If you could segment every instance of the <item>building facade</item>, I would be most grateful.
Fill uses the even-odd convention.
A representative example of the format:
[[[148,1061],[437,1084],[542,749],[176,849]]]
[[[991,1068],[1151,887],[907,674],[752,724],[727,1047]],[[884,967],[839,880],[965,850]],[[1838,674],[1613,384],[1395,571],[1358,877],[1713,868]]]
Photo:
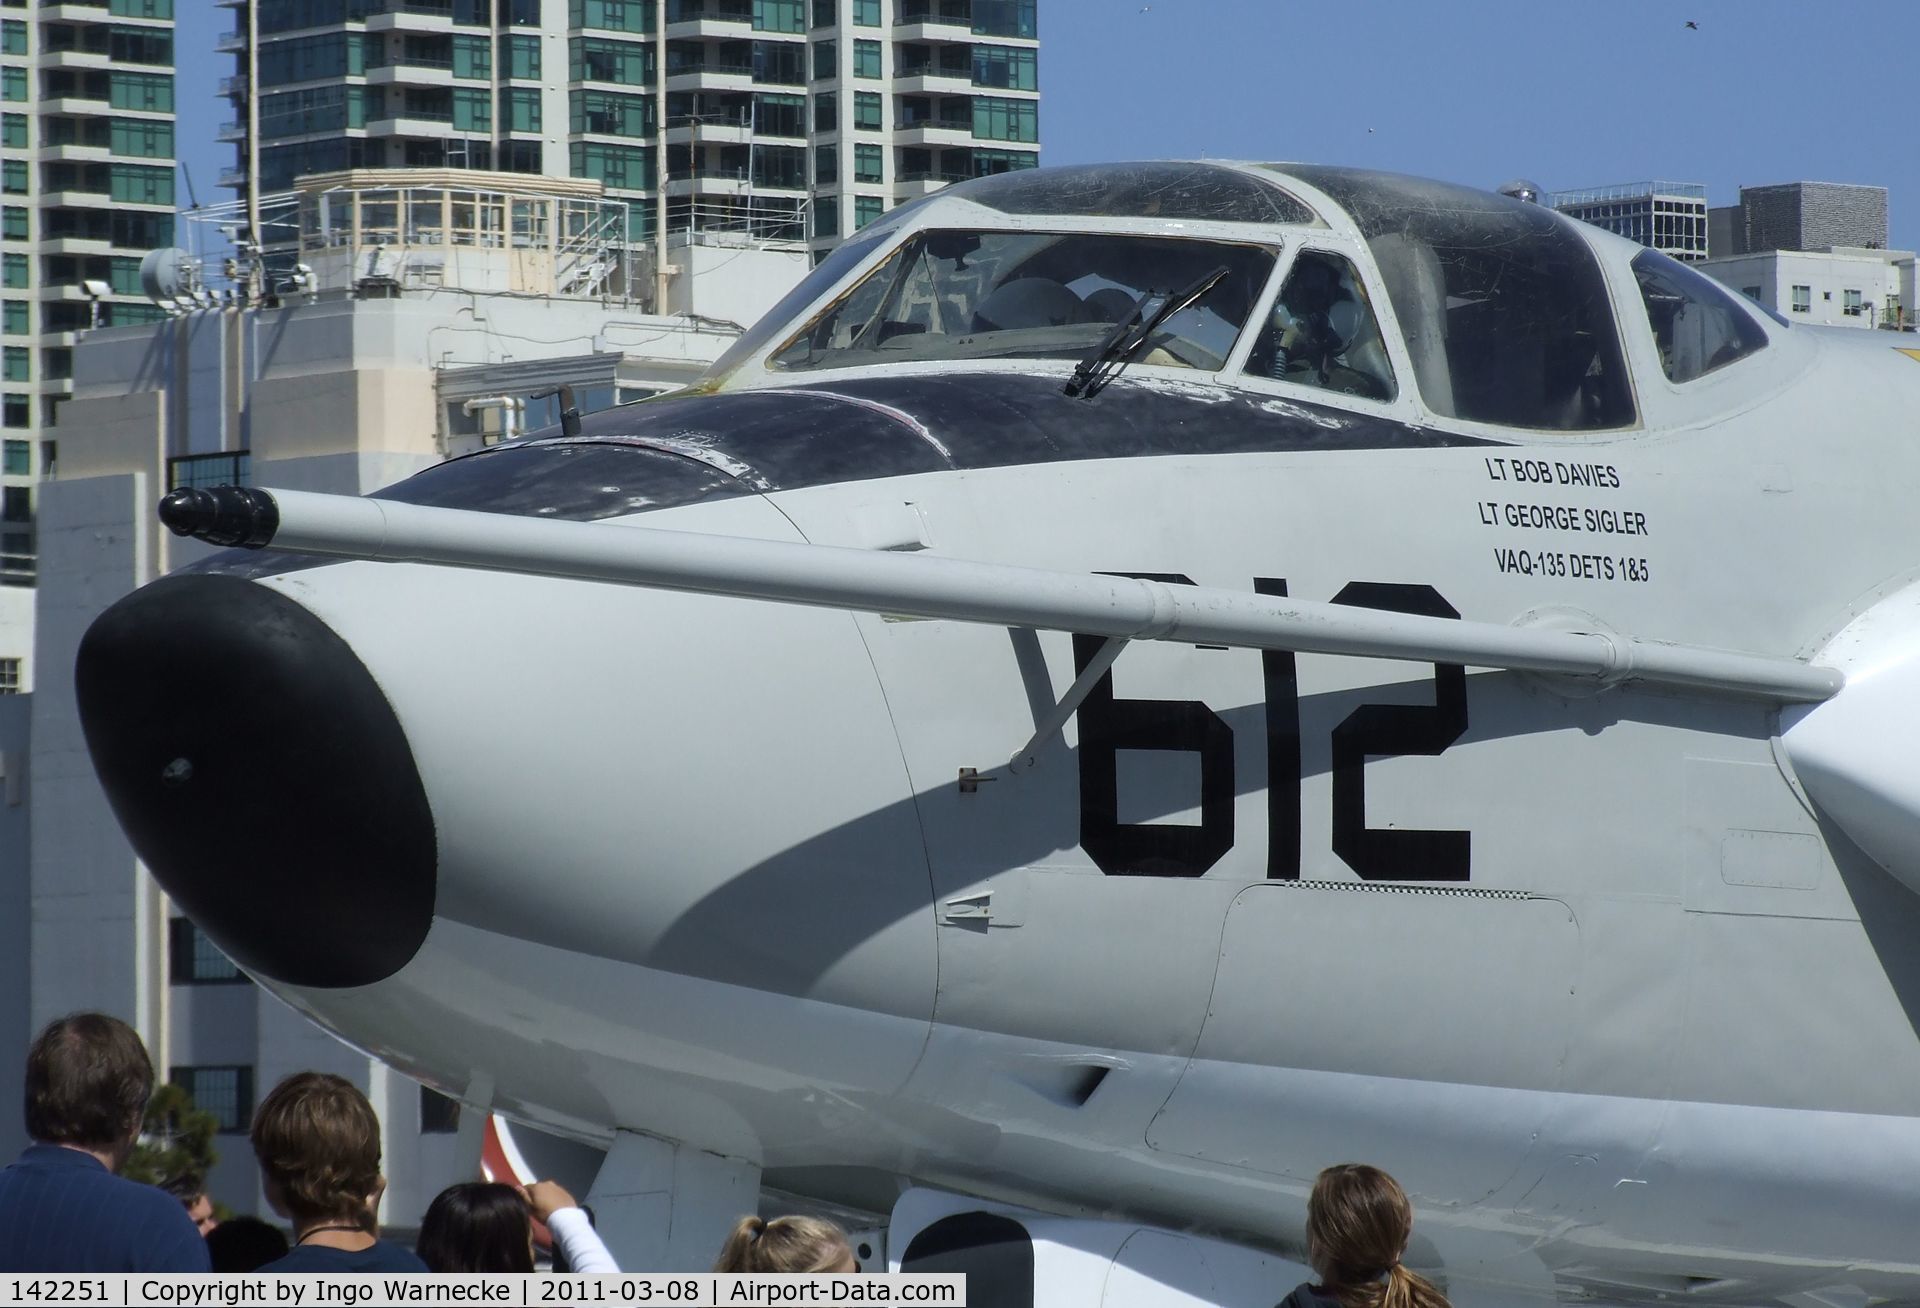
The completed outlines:
[[[1684,261],[1698,261],[1708,257],[1708,209],[1704,184],[1652,181],[1552,193],[1549,200],[1553,208]]]
[[[352,494],[383,487],[439,460],[557,420],[562,383],[585,412],[688,383],[739,336],[711,319],[751,320],[806,272],[804,241],[735,247],[682,243],[674,257],[695,271],[710,254],[739,272],[745,299],[698,291],[711,318],[654,317],[621,297],[592,232],[625,229],[628,208],[591,181],[461,170],[352,171],[306,179],[282,205],[301,281],[248,303],[188,287],[158,324],[91,331],[77,348],[60,475],[42,486],[37,660],[45,672],[32,694],[0,708],[0,1032],[19,1034],[74,1009],[102,1008],[135,1022],[163,1075],[183,1085],[221,1122],[210,1192],[239,1212],[265,1212],[245,1131],[256,1101],[282,1076],[311,1067],[344,1075],[366,1089],[384,1123],[388,1222],[405,1229],[443,1185],[475,1175],[479,1128],[451,1104],[328,1036],[247,980],[165,897],[129,847],[93,774],[76,711],[71,669],[82,633],[112,600],[207,551],[160,528],[154,504],[172,486],[233,482]]]
[[[1739,204],[1713,210],[1712,217],[1716,240],[1711,254],[1716,258],[1773,251],[1811,251],[1838,248],[1885,249],[1888,243],[1888,193],[1885,187],[1811,182],[1798,182],[1740,189]]]
[[[74,341],[88,326],[147,322],[161,313],[141,292],[138,264],[147,250],[172,243],[175,205],[174,0],[73,0],[36,4],[10,0],[0,8],[0,693],[32,687],[31,587],[36,576],[36,484],[55,467],[58,446],[51,428],[60,403],[70,391]]]
[[[630,241],[667,263],[658,238],[665,232],[735,230],[810,241],[820,251],[894,205],[961,178],[1035,165],[1039,152],[1037,0],[218,0],[237,20],[219,47],[235,56],[234,73],[224,85],[236,112],[222,133],[237,149],[237,165],[221,179],[242,194],[282,191],[301,175],[364,167],[455,167],[591,178],[631,206]]]
[[[1701,265],[1701,271],[1796,323],[1838,327],[1911,331],[1915,329],[1916,257],[1913,252],[1841,247],[1815,251],[1773,250],[1713,259]]]

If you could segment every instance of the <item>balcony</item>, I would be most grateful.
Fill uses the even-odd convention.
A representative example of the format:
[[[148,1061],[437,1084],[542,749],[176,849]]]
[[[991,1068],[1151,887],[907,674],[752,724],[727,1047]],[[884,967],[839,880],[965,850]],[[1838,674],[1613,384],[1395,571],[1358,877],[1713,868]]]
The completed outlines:
[[[219,95],[245,98],[248,93],[248,78],[244,75],[233,75],[221,79],[217,84],[217,91]]]
[[[697,144],[749,144],[753,136],[749,117],[743,113],[738,115],[722,114],[677,117],[669,119],[666,140],[669,146],[687,146]]]
[[[754,86],[754,71],[751,65],[706,62],[698,64],[685,64],[668,70],[666,86],[669,91],[718,90],[750,91]]]
[[[246,140],[248,132],[247,124],[243,121],[236,120],[221,124],[216,134],[216,139],[223,143],[236,143]]]
[[[927,118],[898,124],[894,144],[902,146],[934,146],[971,144],[973,137],[973,123],[970,117]]]
[[[115,63],[106,51],[90,51],[72,48],[61,50],[48,50],[41,52],[40,67],[44,69],[107,70],[114,67]]]
[[[670,197],[708,196],[739,197],[747,195],[751,189],[745,169],[727,169],[714,168],[696,170],[692,177],[680,176],[669,178],[666,191]]]
[[[454,82],[451,60],[411,58],[366,71],[366,86],[418,86],[451,87]]]
[[[918,67],[898,70],[893,88],[896,92],[910,94],[916,93],[949,95],[972,94],[976,89],[973,83],[971,67],[957,69],[940,67],[936,65],[922,65]]]
[[[44,145],[37,151],[36,158],[41,163],[60,162],[83,162],[100,163],[111,162],[114,157],[109,143],[91,143],[75,141]]]
[[[923,171],[903,174],[896,178],[894,193],[896,201],[904,201],[933,193],[958,182],[970,180],[971,174],[959,172]]]
[[[741,27],[750,27],[753,20],[753,6],[723,3],[713,0],[669,0],[666,9],[666,34],[668,38],[711,36],[739,37]]]
[[[217,53],[228,54],[243,53],[247,48],[247,33],[242,29],[221,34],[215,42],[214,48]]]
[[[38,244],[38,252],[43,254],[64,255],[110,255],[117,250],[110,238],[104,237],[92,237],[76,235],[43,238]]]

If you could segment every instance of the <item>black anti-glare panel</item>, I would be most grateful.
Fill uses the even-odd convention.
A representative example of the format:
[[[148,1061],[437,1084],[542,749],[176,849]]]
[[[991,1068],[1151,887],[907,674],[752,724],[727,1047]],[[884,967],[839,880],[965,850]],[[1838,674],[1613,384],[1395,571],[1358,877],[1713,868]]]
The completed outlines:
[[[1011,171],[958,184],[941,194],[963,198],[1006,213],[1041,216],[1086,216],[1156,218],[1258,223],[1310,224],[1316,216],[1304,203],[1272,183],[1232,168],[1196,163],[1158,162],[1069,166]]]

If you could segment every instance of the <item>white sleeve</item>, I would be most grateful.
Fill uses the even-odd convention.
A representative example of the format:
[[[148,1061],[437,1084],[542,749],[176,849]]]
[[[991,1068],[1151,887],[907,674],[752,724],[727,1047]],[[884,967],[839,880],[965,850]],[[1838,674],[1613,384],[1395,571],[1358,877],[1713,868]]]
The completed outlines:
[[[618,1273],[620,1269],[582,1209],[575,1207],[558,1209],[549,1216],[545,1224],[574,1274]]]

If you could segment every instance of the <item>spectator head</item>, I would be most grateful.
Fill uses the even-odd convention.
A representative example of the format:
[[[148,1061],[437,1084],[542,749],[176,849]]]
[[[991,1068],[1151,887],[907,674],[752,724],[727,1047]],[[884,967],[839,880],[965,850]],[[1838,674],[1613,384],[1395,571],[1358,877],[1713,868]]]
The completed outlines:
[[[29,1050],[25,1076],[25,1124],[29,1136],[39,1143],[69,1146],[108,1157],[115,1171],[124,1163],[136,1140],[153,1086],[153,1069],[138,1033],[121,1020],[100,1013],[78,1013],[56,1020],[39,1033]]]
[[[206,1236],[212,1271],[218,1273],[239,1273],[252,1272],[286,1255],[290,1246],[286,1235],[270,1224],[255,1217],[237,1217],[218,1223]]]
[[[384,1187],[378,1119],[364,1094],[344,1078],[328,1074],[304,1071],[282,1080],[259,1106],[252,1125],[251,1141],[263,1175],[266,1196],[273,1208],[301,1226],[322,1222],[350,1223],[372,1232],[376,1227],[375,1211]]]
[[[415,1251],[431,1271],[470,1273],[529,1273],[534,1270],[531,1213],[524,1195],[516,1188],[505,1184],[475,1182],[451,1185],[434,1199],[423,1219]]]
[[[1447,1301],[1431,1283],[1405,1268],[1401,1261],[1412,1234],[1412,1206],[1400,1185],[1388,1173],[1367,1165],[1340,1164],[1320,1172],[1308,1203],[1307,1243],[1310,1266],[1346,1308],[1447,1308]]]
[[[784,1216],[770,1222],[753,1215],[741,1219],[728,1239],[714,1267],[714,1272],[740,1274],[852,1272],[859,1270],[844,1230],[831,1222],[806,1216]]]
[[[199,1173],[185,1172],[161,1182],[159,1187],[179,1200],[190,1219],[194,1221],[201,1235],[206,1236],[218,1223],[213,1214],[213,1205]]]

